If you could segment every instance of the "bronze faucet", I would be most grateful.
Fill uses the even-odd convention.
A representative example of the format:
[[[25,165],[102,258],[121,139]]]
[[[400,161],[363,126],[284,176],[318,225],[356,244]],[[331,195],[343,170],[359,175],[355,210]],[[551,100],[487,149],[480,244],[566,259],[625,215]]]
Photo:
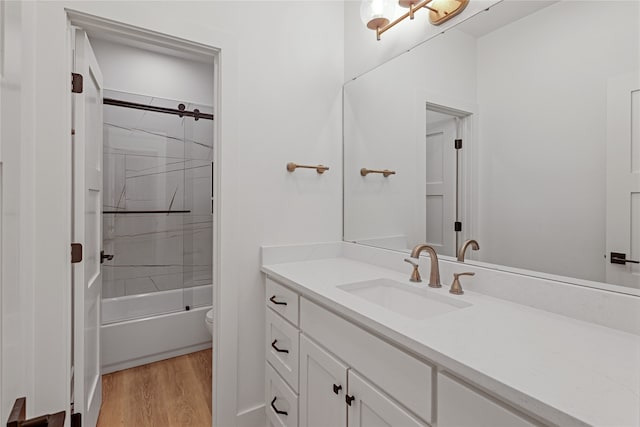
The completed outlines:
[[[410,258],[419,259],[421,251],[428,251],[430,258],[430,270],[429,287],[438,288],[442,287],[440,280],[438,261],[437,255],[435,251],[432,247],[425,244],[419,244],[413,248]],[[410,263],[414,266],[410,281],[415,282],[422,282],[418,271],[418,264],[413,262],[409,259],[405,259],[405,261]]]
[[[462,262],[464,262],[465,254],[466,250],[470,244],[472,248],[474,250],[479,250],[480,248],[478,242],[475,240],[471,239],[464,242],[458,253],[457,260],[457,261]]]

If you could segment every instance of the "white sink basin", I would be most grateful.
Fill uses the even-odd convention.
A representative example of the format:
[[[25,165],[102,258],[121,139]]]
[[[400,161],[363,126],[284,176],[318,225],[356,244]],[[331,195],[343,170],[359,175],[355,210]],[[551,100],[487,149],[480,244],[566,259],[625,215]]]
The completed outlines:
[[[341,285],[338,288],[406,317],[419,320],[471,306],[469,303],[450,297],[439,295],[432,290],[414,288],[391,279],[383,278]]]

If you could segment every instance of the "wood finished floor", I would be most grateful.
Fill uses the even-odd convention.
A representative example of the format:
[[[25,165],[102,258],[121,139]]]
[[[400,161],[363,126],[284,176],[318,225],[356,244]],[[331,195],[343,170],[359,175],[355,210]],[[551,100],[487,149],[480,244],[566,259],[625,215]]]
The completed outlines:
[[[212,423],[212,369],[212,351],[210,349],[154,363],[109,374],[103,376],[103,401],[97,427],[210,427]]]

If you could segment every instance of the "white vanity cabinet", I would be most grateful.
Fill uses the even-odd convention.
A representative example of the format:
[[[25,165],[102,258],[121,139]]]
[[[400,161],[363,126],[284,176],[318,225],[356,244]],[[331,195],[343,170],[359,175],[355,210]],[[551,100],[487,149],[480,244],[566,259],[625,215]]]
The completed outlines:
[[[538,425],[508,407],[441,372],[435,365],[415,357],[346,319],[267,278],[266,353],[266,410],[270,425],[284,427],[367,427],[388,426],[427,427],[434,424],[440,427],[490,426],[495,427],[533,427]],[[432,406],[437,405],[437,420]]]
[[[492,399],[464,385],[445,374],[438,373],[438,427],[533,427],[537,425],[523,418]]]
[[[353,427],[382,426],[387,425],[413,427],[423,427],[428,425],[420,421],[344,363],[302,334],[300,338],[300,370],[299,423],[300,427]]]

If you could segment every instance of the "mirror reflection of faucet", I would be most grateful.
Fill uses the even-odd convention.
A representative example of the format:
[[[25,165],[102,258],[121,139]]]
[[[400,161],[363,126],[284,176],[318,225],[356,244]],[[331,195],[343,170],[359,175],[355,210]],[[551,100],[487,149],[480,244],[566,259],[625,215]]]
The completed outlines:
[[[476,251],[480,249],[479,245],[477,241],[473,239],[472,239],[465,241],[461,247],[458,253],[457,260],[459,262],[464,262],[465,254],[468,247],[469,246],[471,246],[473,250],[477,250]]]

